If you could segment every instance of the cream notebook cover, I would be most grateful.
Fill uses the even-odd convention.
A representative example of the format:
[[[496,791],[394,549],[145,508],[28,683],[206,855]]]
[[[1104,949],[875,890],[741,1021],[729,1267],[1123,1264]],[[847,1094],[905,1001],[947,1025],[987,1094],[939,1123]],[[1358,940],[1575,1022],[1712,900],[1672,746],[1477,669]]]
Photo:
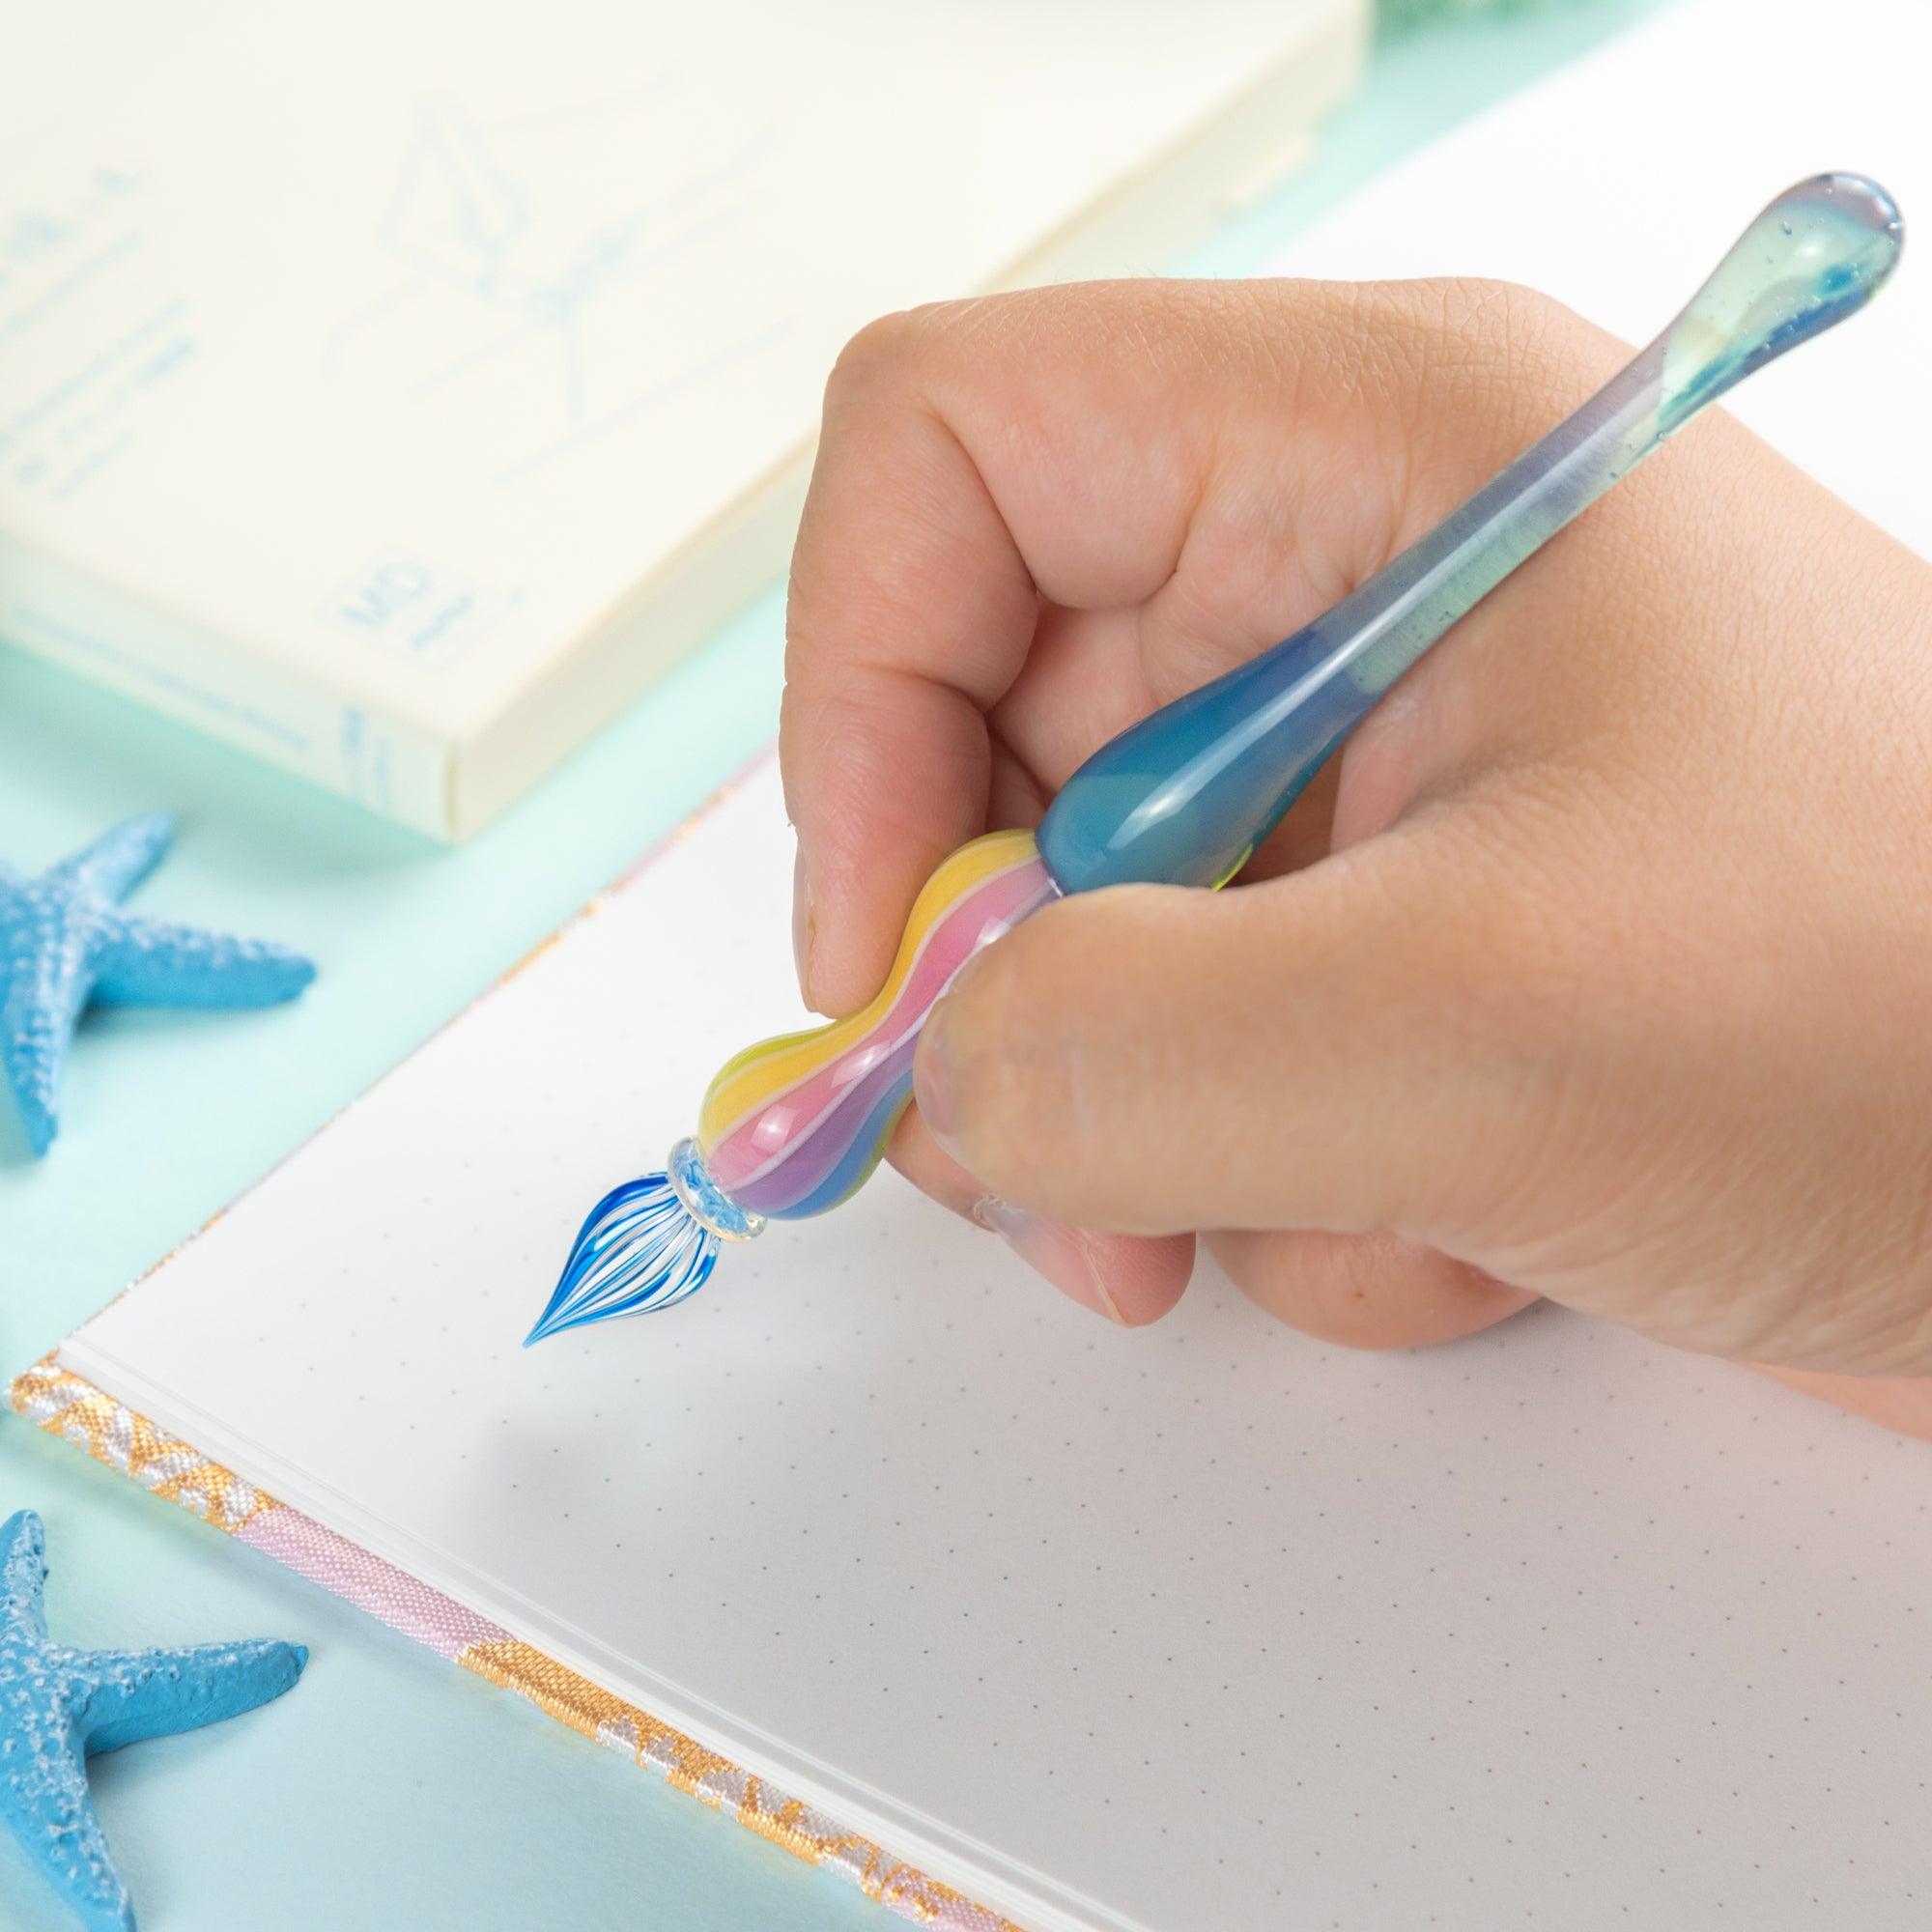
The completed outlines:
[[[464,837],[500,810],[760,584],[781,574],[825,378],[846,337],[878,314],[1017,281],[1145,270],[1291,165],[1358,66],[1369,0],[1232,0],[1190,12],[1166,0],[716,1],[685,6],[516,0],[167,0],[128,20],[125,1],[87,0],[76,31],[62,7],[9,21],[10,89],[64,105],[0,149],[0,635],[434,836]]]
[[[715,1061],[797,1016],[785,938],[791,843],[768,766],[62,1348],[60,1363],[262,1488],[584,1677],[1032,1932],[1273,1932],[1282,1925],[1492,1928],[1500,1923],[1810,1925],[1918,1926],[1932,1748],[1922,1624],[1932,1617],[1932,1453],[1729,1369],[1546,1310],[1455,1349],[1381,1359],[1321,1349],[1261,1316],[1208,1270],[1170,1321],[1126,1334],[1056,1296],[992,1241],[885,1176],[836,1215],[769,1233],[675,1311],[520,1348],[578,1220],[603,1186],[650,1163],[681,1133]]]

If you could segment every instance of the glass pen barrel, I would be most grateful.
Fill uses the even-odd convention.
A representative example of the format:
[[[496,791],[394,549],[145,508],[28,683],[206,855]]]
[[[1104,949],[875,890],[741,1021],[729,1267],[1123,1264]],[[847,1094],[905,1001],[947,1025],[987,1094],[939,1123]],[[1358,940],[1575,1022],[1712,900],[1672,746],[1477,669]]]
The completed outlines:
[[[1003,832],[980,838],[952,853],[932,875],[915,902],[886,984],[865,1009],[826,1025],[760,1042],[739,1053],[721,1069],[704,1097],[697,1138],[709,1179],[741,1209],[770,1218],[798,1218],[820,1213],[847,1199],[873,1172],[911,1096],[912,1069],[920,1025],[969,956],[1058,895],[1029,832]]]

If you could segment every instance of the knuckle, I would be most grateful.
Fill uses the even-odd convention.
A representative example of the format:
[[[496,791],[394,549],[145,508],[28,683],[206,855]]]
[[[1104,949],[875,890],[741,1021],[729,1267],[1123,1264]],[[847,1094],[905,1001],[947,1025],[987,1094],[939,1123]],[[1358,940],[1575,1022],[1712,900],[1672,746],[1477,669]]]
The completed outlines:
[[[1568,374],[1579,345],[1592,333],[1579,317],[1551,296],[1525,285],[1490,278],[1450,277],[1434,284],[1435,305],[1434,325],[1447,352],[1458,353],[1469,368],[1516,385],[1548,384],[1552,377]]]
[[[866,324],[849,338],[837,355],[827,382],[827,405],[873,386],[901,367],[919,328],[915,310],[902,310],[882,315]]]
[[[951,335],[986,307],[1000,305],[1001,298],[982,298],[926,303],[882,315],[866,324],[849,338],[835,359],[827,384],[827,409],[904,379],[929,351],[932,344]]]
[[[1395,425],[1418,472],[1439,471],[1443,493],[1465,492],[1471,470],[1493,468],[1599,383],[1621,354],[1613,343],[1555,298],[1525,285],[1487,278],[1438,277],[1406,283],[1370,285],[1362,291],[1363,327],[1378,346],[1376,376],[1395,403]]]

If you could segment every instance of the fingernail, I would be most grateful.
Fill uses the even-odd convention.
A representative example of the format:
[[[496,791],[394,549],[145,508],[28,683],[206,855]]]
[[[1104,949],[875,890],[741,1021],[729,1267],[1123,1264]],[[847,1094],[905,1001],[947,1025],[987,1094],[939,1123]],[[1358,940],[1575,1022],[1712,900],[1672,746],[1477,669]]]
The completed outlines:
[[[923,1021],[914,1070],[915,1101],[923,1120],[936,1137],[952,1151],[951,1133],[953,1121],[951,1071],[948,1059],[950,1013],[950,1002],[943,998]]]
[[[1037,1215],[990,1195],[974,1204],[973,1219],[999,1236],[1023,1260],[1070,1299],[1111,1321],[1124,1326],[1119,1310],[1094,1266],[1081,1232]]]
[[[792,940],[796,972],[801,991],[810,1005],[810,971],[813,933],[812,908],[805,854],[801,842],[796,852],[794,871],[794,892],[792,913]]]

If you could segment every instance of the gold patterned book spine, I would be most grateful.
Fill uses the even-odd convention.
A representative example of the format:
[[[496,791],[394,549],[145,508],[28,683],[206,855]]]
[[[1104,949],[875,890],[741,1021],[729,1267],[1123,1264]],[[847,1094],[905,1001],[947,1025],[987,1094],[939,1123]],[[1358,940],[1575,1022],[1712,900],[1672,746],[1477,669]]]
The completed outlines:
[[[977,1904],[637,1707],[615,1696],[443,1594],[273,1497],[48,1358],[14,1378],[8,1398],[16,1413],[212,1525],[497,1686],[516,1692],[548,1714],[748,1828],[806,1863],[831,1871],[898,1916],[934,1932],[1022,1932],[1014,1923]]]

